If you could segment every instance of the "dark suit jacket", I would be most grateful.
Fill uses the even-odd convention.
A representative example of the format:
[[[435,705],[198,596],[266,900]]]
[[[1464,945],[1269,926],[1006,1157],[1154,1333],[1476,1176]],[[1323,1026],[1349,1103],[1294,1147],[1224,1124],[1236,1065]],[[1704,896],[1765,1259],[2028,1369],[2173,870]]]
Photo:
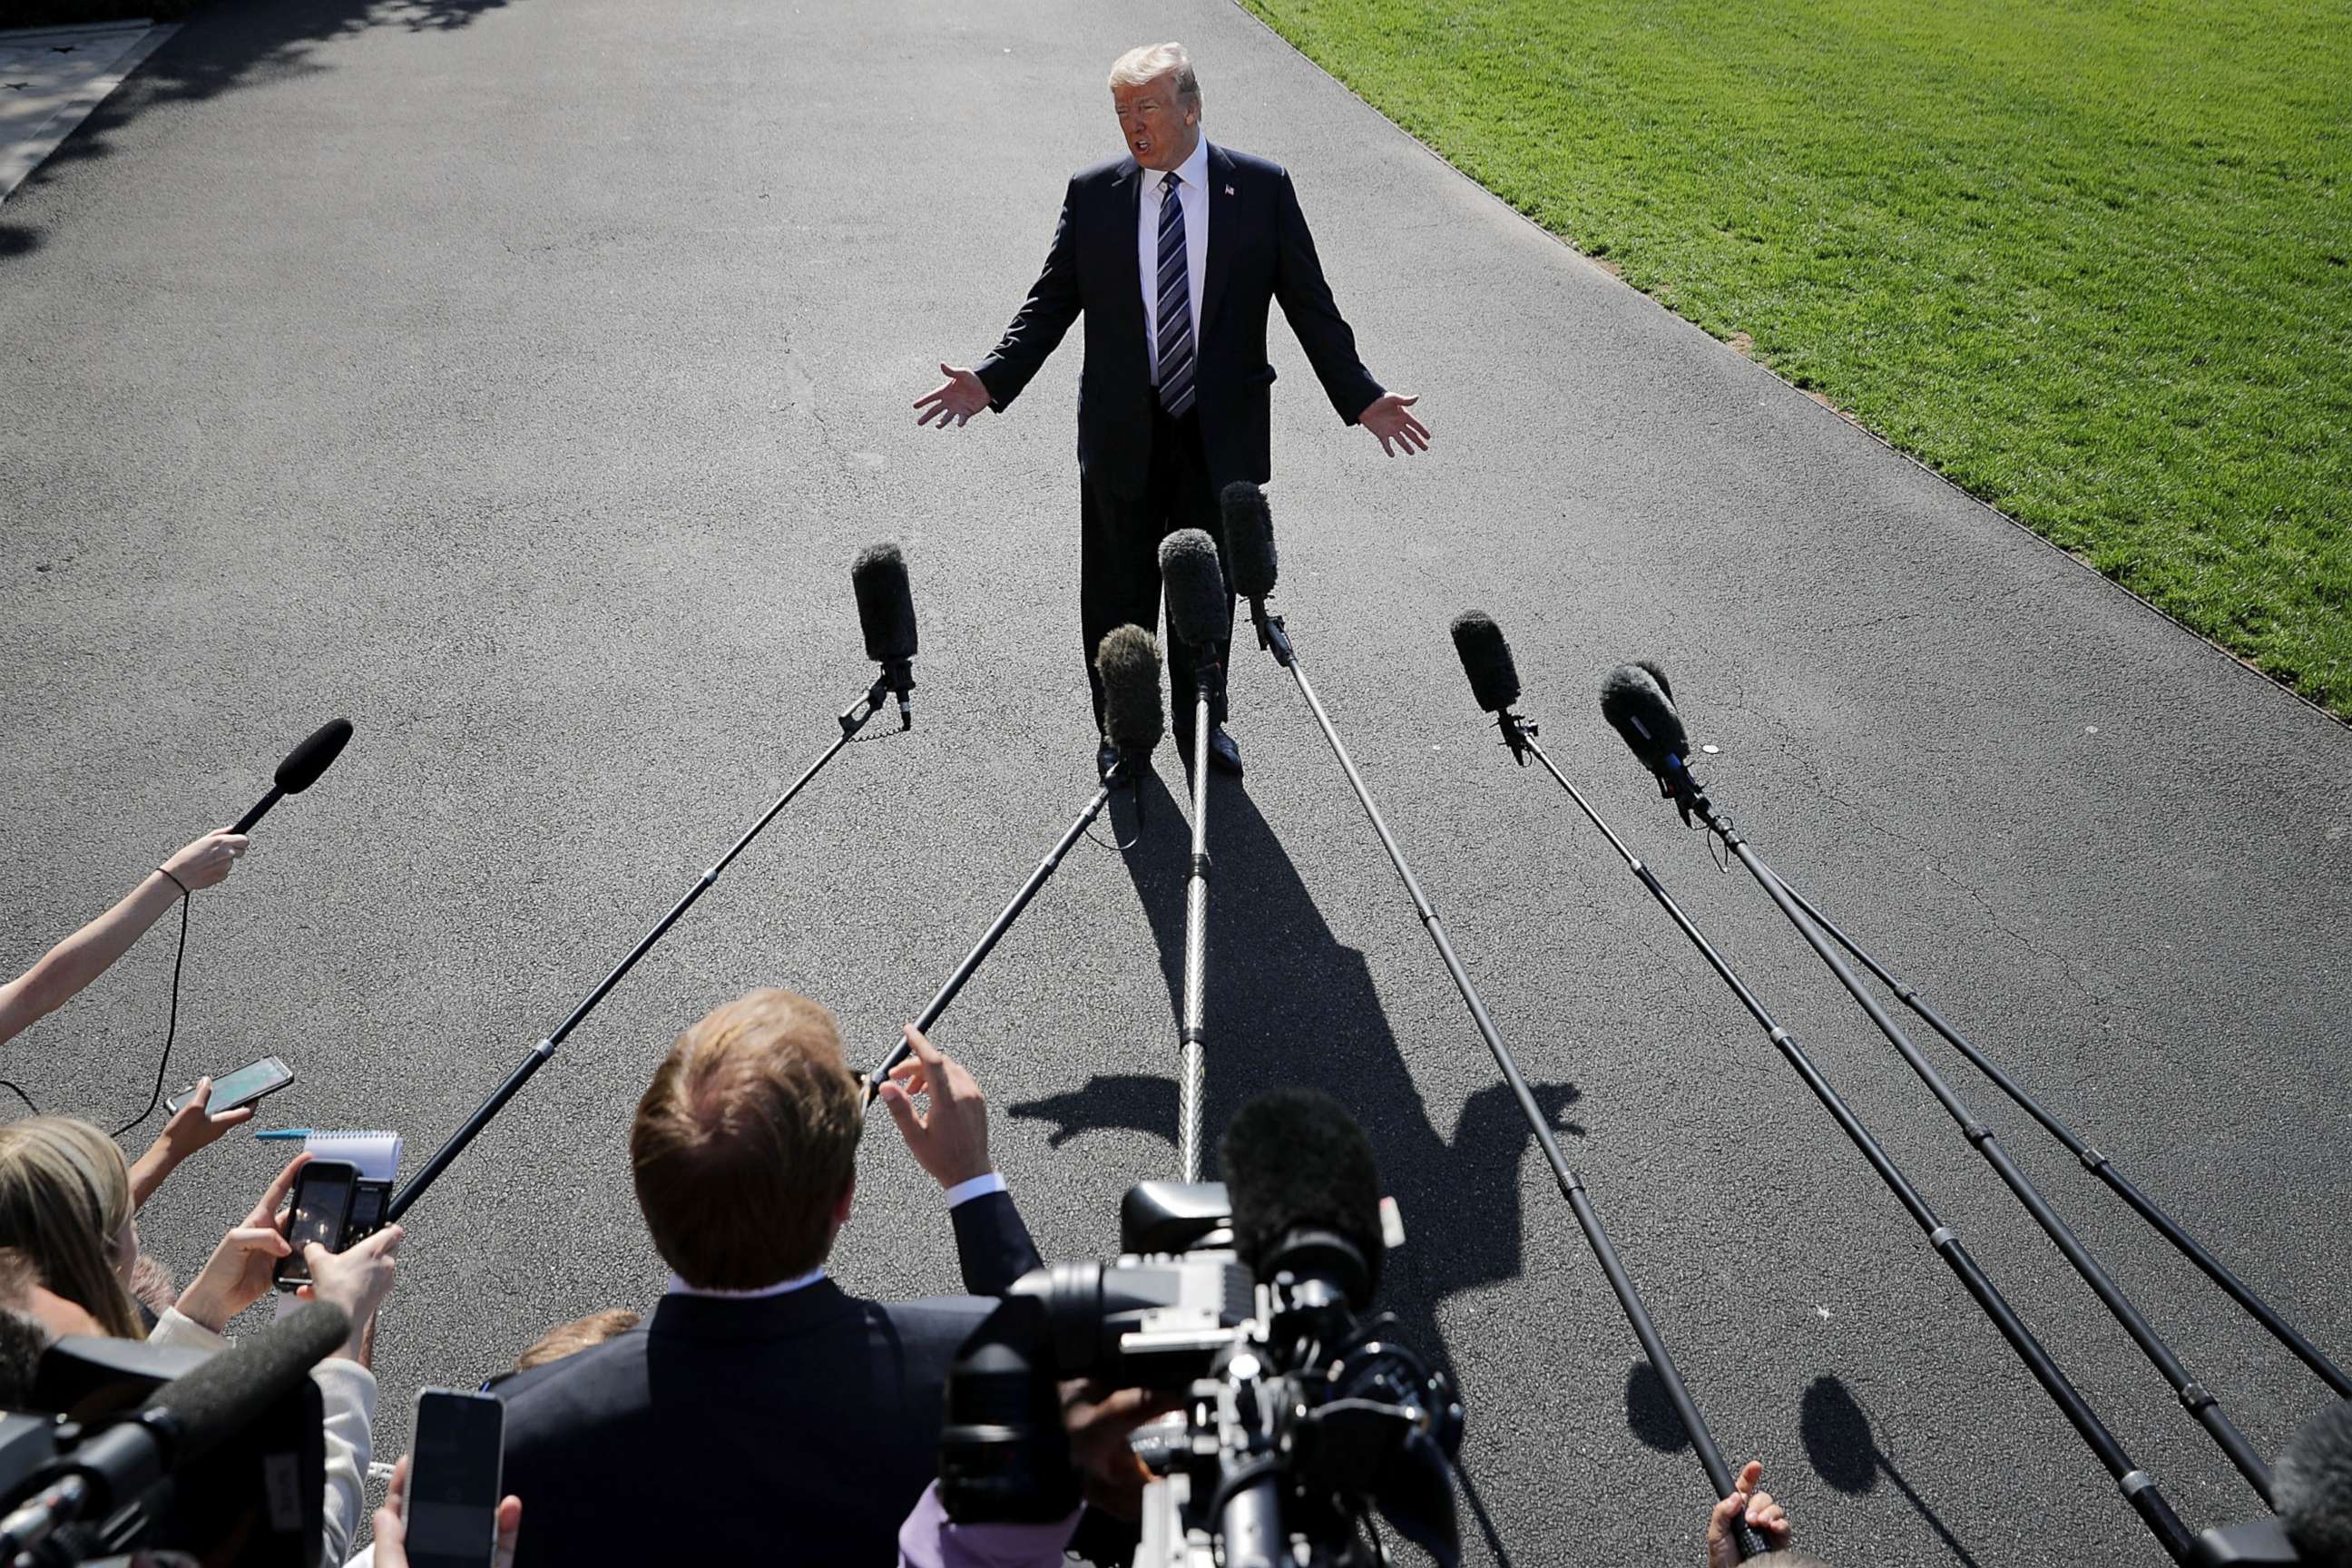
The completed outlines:
[[[1357,357],[1353,335],[1332,299],[1289,176],[1277,163],[1211,144],[1207,156],[1208,247],[1196,342],[1195,395],[1210,479],[1217,488],[1238,479],[1264,483],[1270,478],[1269,390],[1276,374],[1265,355],[1269,301],[1278,301],[1336,409],[1349,425],[1383,392]],[[1154,392],[1139,273],[1138,226],[1146,173],[1129,156],[1085,169],[1071,179],[1045,268],[1000,343],[975,371],[1000,411],[1018,396],[1082,311],[1086,320],[1086,348],[1078,409],[1078,455],[1082,469],[1119,495],[1138,495],[1148,481]]]
[[[952,1211],[968,1296],[887,1304],[853,1298],[828,1279],[779,1297],[742,1300],[665,1295],[646,1325],[506,1384],[505,1489],[525,1501],[517,1568],[662,1563],[895,1564],[898,1527],[937,1470],[944,1378],[956,1348],[1038,1256],[1009,1196],[995,1194]]]

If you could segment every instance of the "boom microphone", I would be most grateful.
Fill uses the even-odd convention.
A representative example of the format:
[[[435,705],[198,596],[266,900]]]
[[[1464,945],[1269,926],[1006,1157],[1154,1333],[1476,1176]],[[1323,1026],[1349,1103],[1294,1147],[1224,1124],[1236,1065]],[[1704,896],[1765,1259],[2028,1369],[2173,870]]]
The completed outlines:
[[[1679,794],[1674,780],[1688,781],[1685,761],[1689,752],[1688,737],[1654,663],[1620,665],[1606,674],[1601,688],[1602,715],[1652,773],[1668,785],[1670,793]]]
[[[153,1392],[132,1417],[101,1431],[49,1467],[42,1489],[0,1521],[0,1544],[12,1557],[77,1519],[98,1519],[148,1490],[173,1471],[229,1443],[300,1385],[311,1368],[348,1340],[352,1321],[341,1307],[314,1300]]]
[[[2336,1565],[2352,1563],[2352,1402],[2336,1401],[2307,1422],[2281,1454],[2275,1470],[2278,1511],[2287,1534],[2308,1563]]]
[[[1229,483],[1221,495],[1221,508],[1234,592],[1255,602],[1272,595],[1277,580],[1277,558],[1270,513],[1263,490],[1256,485],[1244,480]]]
[[[1334,1271],[1346,1279],[1351,1307],[1367,1309],[1379,1281],[1383,1246],[1379,1175],[1370,1146],[1360,1125],[1331,1097],[1312,1089],[1285,1089],[1261,1095],[1237,1110],[1220,1145],[1220,1163],[1231,1206],[1235,1251],[1262,1284],[1308,1248],[1326,1261],[1346,1255],[1329,1245],[1334,1237],[1355,1254],[1353,1265]]]
[[[1170,534],[1160,544],[1160,562],[1171,626],[1191,648],[1211,652],[1230,635],[1232,605],[1216,545],[1209,534],[1200,529],[1184,529]]]
[[[898,544],[887,542],[868,547],[854,562],[852,576],[866,654],[882,667],[882,681],[898,696],[903,730],[911,728],[911,662],[918,653],[918,630],[905,562]]]
[[[348,719],[338,718],[320,727],[289,752],[275,771],[273,787],[228,830],[235,834],[247,834],[284,795],[302,794],[333,763],[351,738],[353,727]]]
[[[1097,652],[1096,668],[1104,689],[1105,706],[1105,739],[1118,751],[1122,762],[1133,767],[1143,764],[1165,733],[1166,722],[1160,687],[1161,662],[1156,639],[1136,626],[1119,626],[1105,636]]]
[[[1452,640],[1479,706],[1485,710],[1501,715],[1516,703],[1522,692],[1510,650],[1498,625],[1483,611],[1465,610],[1451,622]]]

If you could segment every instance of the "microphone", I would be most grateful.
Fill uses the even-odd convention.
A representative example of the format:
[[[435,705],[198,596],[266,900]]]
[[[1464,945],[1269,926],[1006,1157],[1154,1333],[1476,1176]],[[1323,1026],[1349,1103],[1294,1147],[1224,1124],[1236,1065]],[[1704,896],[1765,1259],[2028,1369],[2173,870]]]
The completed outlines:
[[[311,1368],[348,1340],[352,1322],[341,1307],[314,1300],[153,1392],[131,1418],[106,1428],[50,1466],[47,1485],[0,1521],[0,1546],[21,1552],[75,1520],[100,1517],[145,1492],[176,1468],[205,1457],[242,1433],[299,1386]]]
[[[1705,791],[1688,769],[1689,740],[1671,699],[1663,670],[1654,660],[1618,666],[1605,676],[1601,689],[1602,715],[1661,785],[1661,794],[1675,801],[1686,825],[1694,806],[1705,803]]]
[[[1281,658],[1274,635],[1279,630],[1279,619],[1268,616],[1265,602],[1276,590],[1278,562],[1270,511],[1262,489],[1250,481],[1237,480],[1226,485],[1220,497],[1225,548],[1234,593],[1248,600],[1262,647],[1275,647]]]
[[[853,565],[853,585],[867,656],[882,666],[882,681],[898,698],[903,731],[912,728],[909,694],[914,688],[910,664],[918,652],[918,630],[905,563],[898,545],[886,541],[862,551]]]
[[[247,834],[284,795],[302,794],[333,763],[352,737],[352,726],[348,719],[338,718],[320,727],[289,752],[276,770],[272,788],[228,830],[236,834]]]
[[[1510,649],[1496,622],[1483,611],[1465,610],[1451,622],[1451,637],[1479,707],[1496,715],[1498,726],[1517,763],[1526,765],[1528,737],[1538,733],[1538,727],[1509,711],[1521,691]]]
[[[1104,738],[1118,750],[1122,766],[1139,772],[1166,731],[1166,718],[1161,698],[1161,663],[1156,639],[1138,626],[1126,624],[1107,634],[1098,647],[1095,665],[1105,692]]]
[[[2307,1421],[2280,1456],[2273,1474],[2279,1514],[2288,1536],[2308,1562],[2323,1563],[2352,1562],[2352,1401],[2338,1400]]]
[[[1334,1099],[1318,1090],[1293,1088],[1268,1091],[1236,1111],[1219,1146],[1221,1174],[1227,1187],[1236,1253],[1261,1284],[1287,1268],[1338,1279],[1343,1285],[1352,1308],[1365,1310],[1378,1286],[1384,1247],[1378,1170],[1364,1131]]]
[[[1171,625],[1176,635],[1192,649],[1213,656],[1215,646],[1230,637],[1232,604],[1216,545],[1209,534],[1200,529],[1185,529],[1171,533],[1160,543],[1160,562]],[[1213,658],[1204,662],[1213,668]]]

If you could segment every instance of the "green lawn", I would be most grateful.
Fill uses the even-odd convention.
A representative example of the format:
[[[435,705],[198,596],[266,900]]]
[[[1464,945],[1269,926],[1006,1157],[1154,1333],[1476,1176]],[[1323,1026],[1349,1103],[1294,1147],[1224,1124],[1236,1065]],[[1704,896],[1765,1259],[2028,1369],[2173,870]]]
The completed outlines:
[[[1244,0],[1244,4],[1385,113],[1523,211],[1717,336],[1749,335],[1753,355],[2152,602],[2342,715],[2352,709],[2352,0]]]

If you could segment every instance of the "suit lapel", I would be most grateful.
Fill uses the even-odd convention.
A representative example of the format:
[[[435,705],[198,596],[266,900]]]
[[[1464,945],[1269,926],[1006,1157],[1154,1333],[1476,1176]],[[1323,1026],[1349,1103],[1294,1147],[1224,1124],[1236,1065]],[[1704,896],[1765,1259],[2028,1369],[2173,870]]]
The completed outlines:
[[[1210,214],[1206,269],[1200,321],[1196,327],[1197,342],[1205,342],[1208,331],[1214,325],[1230,272],[1240,205],[1235,193],[1239,183],[1236,167],[1223,149],[1212,143],[1209,148],[1205,200]]]
[[[1139,226],[1140,219],[1141,168],[1130,159],[1113,182],[1114,209],[1123,215],[1116,268],[1118,279],[1116,295],[1126,303],[1123,308],[1130,313],[1136,333],[1146,331],[1139,275]]]

